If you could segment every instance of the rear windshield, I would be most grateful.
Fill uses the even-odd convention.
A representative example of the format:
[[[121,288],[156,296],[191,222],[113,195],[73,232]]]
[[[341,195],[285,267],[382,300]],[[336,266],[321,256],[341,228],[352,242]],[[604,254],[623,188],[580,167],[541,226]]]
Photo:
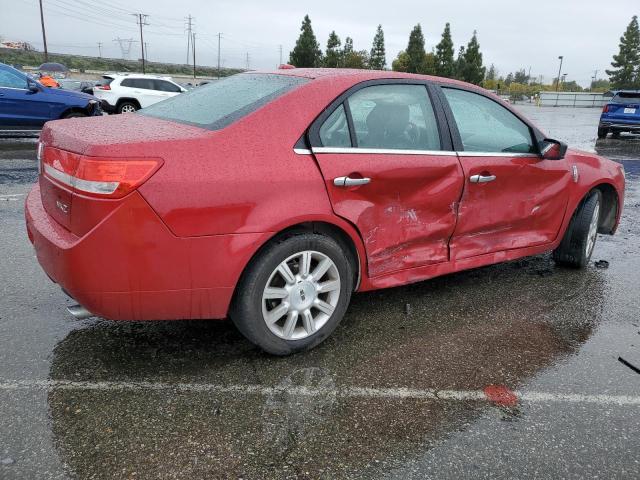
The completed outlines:
[[[621,103],[640,103],[640,92],[617,92],[612,99],[612,102]]]
[[[212,82],[145,108],[138,113],[162,119],[166,119],[214,130],[222,129],[289,91],[307,82],[309,79],[273,74],[238,74],[224,79]]]

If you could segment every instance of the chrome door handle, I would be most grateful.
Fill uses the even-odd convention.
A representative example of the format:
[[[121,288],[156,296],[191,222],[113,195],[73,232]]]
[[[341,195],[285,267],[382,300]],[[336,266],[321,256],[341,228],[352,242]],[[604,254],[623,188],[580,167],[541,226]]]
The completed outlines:
[[[351,178],[347,176],[346,177],[338,177],[334,178],[333,182],[335,186],[340,187],[344,187],[359,186],[368,184],[372,180],[369,178]]]
[[[490,182],[496,180],[497,177],[494,175],[472,175],[469,179],[471,183],[485,183]]]

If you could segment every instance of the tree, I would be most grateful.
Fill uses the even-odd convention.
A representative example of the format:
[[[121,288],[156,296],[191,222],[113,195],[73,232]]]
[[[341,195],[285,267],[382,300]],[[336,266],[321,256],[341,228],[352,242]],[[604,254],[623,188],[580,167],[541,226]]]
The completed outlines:
[[[485,76],[485,72],[486,70],[482,63],[482,55],[480,51],[480,46],[477,40],[477,32],[475,30],[473,35],[466,48],[464,54],[464,64],[462,70],[462,78],[463,80],[473,84],[480,85]]]
[[[419,69],[418,73],[429,75],[436,75],[436,57],[434,53],[430,52],[425,54],[423,61]]]
[[[330,68],[336,68],[339,66],[342,54],[340,49],[341,43],[340,39],[334,31],[332,31],[329,36],[327,43],[326,51],[324,59],[324,66]]]
[[[370,52],[369,63],[369,68],[377,70],[381,70],[385,69],[386,65],[386,56],[384,40],[384,33],[381,25],[378,25],[375,36],[374,35],[373,44]]]
[[[622,37],[620,37],[619,49],[619,53],[613,56],[613,60],[611,64],[615,69],[605,70],[609,77],[613,88],[622,89],[635,89],[640,88],[640,31],[637,16],[634,15]]]
[[[504,81],[504,83],[507,87],[508,86],[514,81],[514,77],[513,73],[509,73]]]
[[[408,54],[404,51],[400,51],[397,56],[395,60],[393,60],[392,65],[392,70],[400,72],[407,72],[409,67],[408,68],[409,62],[409,58]]]
[[[485,79],[486,80],[491,81],[495,81],[497,77],[498,73],[493,63],[491,65],[486,74]]]
[[[610,90],[611,89],[611,85],[609,80],[605,79],[598,79],[591,82],[590,89],[592,91],[605,92]]]
[[[529,80],[529,76],[527,74],[525,69],[521,69],[517,71],[516,72],[513,78],[513,81],[517,83],[524,84],[528,84]]]
[[[408,45],[406,51],[408,58],[407,72],[412,73],[420,73],[422,67],[425,59],[424,58],[426,54],[424,45],[425,45],[424,37],[422,32],[421,25],[418,23],[413,29],[410,35]]]
[[[460,46],[457,58],[455,64],[454,78],[461,80],[464,80],[464,75],[466,67],[466,62],[465,55],[466,55],[464,46]]]
[[[343,52],[345,55],[350,53],[353,52],[353,41],[351,37],[346,37]]]
[[[436,45],[435,62],[435,74],[439,76],[451,78],[455,75],[454,47],[451,36],[450,24],[446,23],[445,28],[443,32],[441,41]]]
[[[364,69],[369,68],[369,55],[366,50],[356,51],[352,50],[343,56],[342,65],[345,68]]]
[[[308,15],[305,15],[301,28],[301,33],[294,48],[290,53],[290,58],[289,62],[296,67],[319,67],[322,63],[322,54],[319,43],[317,41],[311,25],[311,21]]]

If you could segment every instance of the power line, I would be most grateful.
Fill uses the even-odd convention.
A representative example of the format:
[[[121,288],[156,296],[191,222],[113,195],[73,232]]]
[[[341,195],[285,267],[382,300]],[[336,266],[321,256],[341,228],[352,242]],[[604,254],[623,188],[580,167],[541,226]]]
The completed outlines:
[[[118,43],[120,47],[122,54],[122,58],[126,60],[129,59],[130,50],[131,50],[132,43],[135,43],[135,39],[134,41],[133,38],[125,39],[119,37],[113,40],[113,41]]]
[[[192,36],[192,25],[193,17],[189,14],[187,18],[187,62],[186,60],[187,65],[189,64],[190,48],[190,43]]]

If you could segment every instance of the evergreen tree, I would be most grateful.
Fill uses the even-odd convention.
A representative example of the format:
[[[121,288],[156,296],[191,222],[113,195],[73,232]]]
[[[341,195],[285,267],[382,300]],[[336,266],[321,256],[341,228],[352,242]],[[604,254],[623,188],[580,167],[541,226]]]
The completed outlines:
[[[465,55],[466,55],[464,46],[460,46],[457,58],[455,63],[455,67],[454,78],[461,80],[464,80],[464,77],[466,68],[466,64]]]
[[[454,77],[455,72],[454,47],[451,36],[450,28],[450,24],[446,23],[441,41],[436,45],[435,62],[435,74],[439,76],[451,78]]]
[[[353,52],[353,41],[351,37],[346,37],[343,52],[345,55],[350,53]]]
[[[369,68],[369,55],[366,50],[358,51],[353,50],[343,56],[343,61],[342,66],[345,68],[364,69]]]
[[[463,80],[473,84],[480,85],[485,75],[485,68],[482,63],[482,56],[477,38],[477,32],[474,31],[473,35],[466,48],[464,54],[464,64],[462,78]]]
[[[408,58],[407,72],[412,73],[419,73],[424,62],[424,58],[426,54],[424,44],[425,46],[425,42],[420,23],[419,25],[418,23],[413,29],[410,35],[408,45],[406,51]]]
[[[373,44],[370,52],[369,63],[369,68],[377,70],[381,70],[385,69],[386,65],[386,56],[384,40],[384,34],[381,25],[378,25],[376,33],[373,40]]]
[[[305,15],[301,28],[301,33],[294,48],[290,53],[290,58],[289,62],[296,67],[319,67],[322,63],[322,53],[311,26],[311,21],[308,15]]]
[[[336,68],[340,65],[340,61],[342,53],[340,49],[341,43],[340,39],[334,31],[332,31],[329,36],[327,43],[326,53],[324,59],[324,66],[330,68]]]
[[[619,49],[619,53],[613,56],[613,61],[611,64],[615,69],[605,71],[609,76],[613,88],[622,89],[636,89],[640,88],[640,33],[637,16],[633,16],[632,19],[623,35],[620,39]]]
[[[529,82],[529,77],[527,74],[525,69],[521,69],[516,72],[513,79],[515,83],[526,84]]]
[[[491,65],[486,74],[485,79],[485,80],[489,80],[491,81],[496,80],[497,75],[497,71],[495,68],[494,64],[491,64]]]
[[[436,55],[431,52],[424,55],[423,61],[418,72],[418,73],[428,75],[436,75]]]

